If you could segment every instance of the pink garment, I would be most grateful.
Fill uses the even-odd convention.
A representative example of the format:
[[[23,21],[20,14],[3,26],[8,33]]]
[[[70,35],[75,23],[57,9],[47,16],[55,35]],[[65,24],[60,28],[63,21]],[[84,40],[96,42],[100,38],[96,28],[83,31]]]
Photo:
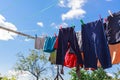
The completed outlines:
[[[39,49],[37,50],[43,49],[45,38],[43,36],[42,38],[38,37],[35,39],[35,49]]]

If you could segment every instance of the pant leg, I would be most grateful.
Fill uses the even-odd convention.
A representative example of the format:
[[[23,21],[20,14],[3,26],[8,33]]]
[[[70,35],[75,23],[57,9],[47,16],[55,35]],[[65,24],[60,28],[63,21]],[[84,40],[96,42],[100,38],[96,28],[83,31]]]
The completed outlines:
[[[58,44],[56,57],[56,64],[62,64],[62,32],[63,31],[59,30],[58,39]]]
[[[76,34],[74,30],[75,29],[71,27],[67,30],[70,30],[68,31],[69,33],[69,37],[68,41],[69,41],[72,49],[74,50],[77,57],[77,63],[79,64],[83,64],[81,53],[79,47],[77,39]]]
[[[99,21],[92,22],[87,24],[82,27],[83,31],[82,29],[83,33],[82,31],[83,39],[82,37],[83,41],[83,47],[85,58],[84,57],[85,61],[84,59],[85,63],[85,67],[88,67],[97,68],[96,64],[97,60],[96,58],[98,58],[103,68],[106,68],[111,67],[111,59],[109,49],[108,47],[106,38],[104,34],[103,27],[101,20],[97,20]]]
[[[97,60],[95,52],[94,41],[94,36],[92,36],[93,34],[90,27],[92,26],[92,27],[94,26],[90,24],[86,24],[82,26],[82,40],[83,46],[84,60],[84,64],[85,68],[92,68],[97,69]]]
[[[67,52],[68,47],[68,43],[69,41],[72,48],[75,52],[78,60],[77,59],[77,63],[82,64],[83,64],[81,55],[79,49],[79,47],[77,41],[76,35],[73,28],[67,27],[69,28],[62,28],[62,30],[59,30],[58,41],[57,57],[56,58],[56,64],[62,64],[63,65],[66,52]]]
[[[68,29],[66,28],[62,28],[60,31],[59,29],[58,42],[57,55],[56,60],[56,64],[58,64],[63,65],[64,63],[65,54],[66,54],[68,46],[68,37],[69,37],[68,33]]]
[[[111,67],[112,66],[111,62],[111,58],[109,49],[107,41],[105,34],[105,32],[103,31],[105,31],[103,27],[103,23],[102,20],[98,20],[100,21],[97,21],[96,29],[95,32],[97,35],[95,43],[96,43],[97,51],[98,58],[101,64],[104,69],[107,68]]]

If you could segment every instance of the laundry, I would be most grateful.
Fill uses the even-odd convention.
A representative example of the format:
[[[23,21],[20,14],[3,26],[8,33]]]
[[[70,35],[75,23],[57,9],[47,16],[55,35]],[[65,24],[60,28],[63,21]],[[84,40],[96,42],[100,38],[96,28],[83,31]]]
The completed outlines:
[[[77,58],[74,52],[70,52],[70,49],[73,49],[70,47],[67,51],[66,53],[64,62],[64,66],[71,68],[76,67],[77,63],[76,65],[77,59]],[[80,64],[80,67],[84,66]],[[79,54],[81,54],[80,52]]]
[[[106,33],[109,44],[115,44],[120,42],[120,11],[111,15],[113,15],[113,18],[112,16],[108,16],[107,21],[108,19],[108,23],[106,25],[106,30],[104,30],[108,33]]]
[[[49,37],[43,38],[39,38],[39,37],[35,39],[35,48],[39,50],[39,49],[43,49],[44,52],[48,52],[50,53],[50,57],[49,59],[51,62],[51,64],[56,64],[69,67],[70,68],[74,67],[77,65],[83,65],[86,70],[90,70],[88,69],[94,70],[101,66],[102,67],[105,69],[110,67],[113,65],[111,64],[116,64],[120,63],[120,60],[118,56],[120,55],[119,53],[120,53],[118,49],[120,40],[120,12],[118,12],[113,14],[113,17],[109,16],[108,17],[107,22],[103,24],[103,20],[96,20],[96,21],[85,24],[86,23],[82,24],[82,30],[80,31],[75,32],[74,29],[76,27],[71,27],[63,28],[59,29],[59,33],[58,36]],[[68,44],[68,42],[71,46],[69,48]],[[109,48],[108,46],[109,43]],[[113,44],[115,45],[110,45]],[[44,47],[43,45],[44,43]]]
[[[82,40],[81,31],[78,31],[77,33],[76,31],[76,35],[79,47],[80,51],[83,51],[82,42]]]
[[[36,37],[35,40],[35,49],[39,49],[37,50],[43,49],[45,38],[43,37]]]
[[[56,37],[56,42],[55,40],[54,48],[57,49],[58,47],[58,37]]]
[[[109,45],[111,57],[112,59],[112,64],[116,64],[120,63],[120,43],[113,45]]]
[[[64,61],[65,55],[67,51],[68,47],[68,42],[69,42],[72,48],[75,52],[75,54],[77,58],[77,63],[79,64],[83,64],[82,57],[80,53],[78,44],[76,34],[73,27],[69,27],[65,28],[59,29],[58,42],[57,54],[56,59],[56,64],[63,65],[64,65]]]
[[[50,54],[49,60],[51,63],[52,64],[56,64],[56,50],[51,53]]]
[[[54,45],[55,45],[56,37],[54,36],[52,37],[46,37],[44,44],[43,51],[46,52],[53,52],[55,50]]]
[[[112,66],[111,61],[110,51],[109,50],[106,37],[104,32],[103,25],[103,21],[101,20],[97,20],[97,21],[89,23],[82,25],[82,40],[83,46],[84,60],[84,64],[85,68],[92,68],[97,69],[97,59],[99,59],[100,63],[104,69],[107,68],[111,67]]]

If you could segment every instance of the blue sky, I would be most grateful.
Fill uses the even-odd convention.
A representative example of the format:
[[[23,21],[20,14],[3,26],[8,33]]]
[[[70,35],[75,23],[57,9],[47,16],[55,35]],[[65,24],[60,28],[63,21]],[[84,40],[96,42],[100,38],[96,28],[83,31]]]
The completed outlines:
[[[45,35],[52,36],[55,34],[53,33],[58,33],[58,29],[61,24],[64,27],[73,25],[77,26],[75,28],[76,31],[79,31],[81,26],[80,19],[84,19],[83,20],[85,23],[100,19],[99,18],[99,15],[104,18],[108,16],[109,15],[108,10],[111,10],[112,13],[120,11],[120,5],[119,7],[120,1],[120,0],[1,0],[0,3],[0,26],[6,27],[14,30],[18,31],[34,36],[35,36],[36,33],[39,36]],[[0,73],[6,74],[5,73],[12,69],[16,61],[16,55],[19,51],[20,52],[27,54],[29,50],[30,49],[34,49],[34,40],[30,39],[29,39],[26,37],[20,36],[16,34],[6,31],[0,30]]]

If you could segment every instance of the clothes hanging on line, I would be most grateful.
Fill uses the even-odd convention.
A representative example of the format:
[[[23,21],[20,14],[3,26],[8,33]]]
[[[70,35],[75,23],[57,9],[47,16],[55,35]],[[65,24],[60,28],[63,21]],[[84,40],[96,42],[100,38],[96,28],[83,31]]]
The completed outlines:
[[[120,11],[118,12],[113,14],[113,18],[112,16],[108,16],[107,20],[108,22],[106,24],[105,30],[108,41],[109,44],[115,44],[120,42]]]
[[[75,52],[71,47],[69,43],[68,47],[69,47],[66,53],[64,62],[64,66],[71,68],[72,68],[76,67],[77,63],[76,65],[77,59],[77,55],[76,57]],[[80,68],[81,67],[84,65],[80,64]],[[79,54],[81,54],[80,52]],[[83,57],[83,56],[82,55],[82,57]]]
[[[77,63],[79,64],[83,64],[82,57],[80,53],[80,52],[77,40],[76,34],[73,27],[69,27],[60,29],[59,28],[58,41],[57,56],[56,57],[56,64],[63,65],[64,65],[65,55],[67,51],[68,47],[68,42],[69,42],[72,48],[75,52],[75,54],[77,57]]]
[[[98,58],[101,64],[104,69],[107,68],[111,67],[112,66],[111,62],[111,58],[107,42],[107,39],[106,39],[103,27],[103,21],[101,20],[96,20],[98,21],[88,23],[83,25],[82,26],[82,42],[83,46],[84,60],[84,64],[85,68],[92,68],[97,69],[97,60]]]
[[[43,51],[46,52],[53,52],[55,50],[54,45],[55,45],[56,37],[54,36],[52,37],[46,37],[44,44]]]
[[[77,31],[79,32],[76,32],[77,42],[78,42],[79,50],[82,51],[82,40],[81,35],[81,31]],[[58,47],[58,38],[57,36],[56,41],[54,47],[56,50]],[[73,51],[71,47],[70,52],[74,53],[76,53],[71,51]]]
[[[77,33],[76,31],[76,35],[79,47],[80,51],[83,51],[82,42],[82,40],[81,31],[78,31]]]
[[[112,59],[112,64],[116,64],[120,63],[120,42],[119,44],[111,45],[109,45],[111,57]]]
[[[50,53],[49,61],[52,63],[50,64],[56,64],[56,50]]]
[[[37,50],[43,49],[45,38],[46,37],[36,37],[35,40],[35,49],[39,49]]]
[[[58,37],[56,37],[56,42],[55,40],[54,48],[57,49],[58,47]]]

